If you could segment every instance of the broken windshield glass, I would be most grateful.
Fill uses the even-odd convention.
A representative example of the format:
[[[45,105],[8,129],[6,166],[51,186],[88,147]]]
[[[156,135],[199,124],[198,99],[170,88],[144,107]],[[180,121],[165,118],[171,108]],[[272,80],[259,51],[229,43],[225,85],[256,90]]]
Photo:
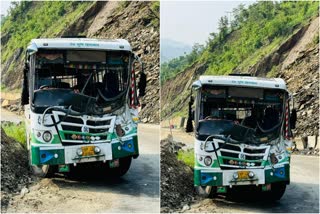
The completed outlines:
[[[130,71],[129,60],[129,53],[125,52],[115,52],[108,54],[101,51],[92,51],[95,53],[88,58],[89,51],[72,51],[47,50],[37,53],[34,86],[34,94],[33,103],[35,107],[54,106],[63,106],[67,107],[72,104],[74,110],[79,111],[88,112],[88,108],[93,109],[92,105],[100,112],[108,112],[111,110],[116,110],[124,105],[126,96],[129,89],[129,75]],[[44,99],[45,96],[50,97],[50,101]]]

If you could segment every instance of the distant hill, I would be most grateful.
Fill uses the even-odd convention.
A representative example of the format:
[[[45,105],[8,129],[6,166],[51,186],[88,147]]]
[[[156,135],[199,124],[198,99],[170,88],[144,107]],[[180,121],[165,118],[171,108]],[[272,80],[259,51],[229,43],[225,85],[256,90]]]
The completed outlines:
[[[160,43],[161,49],[161,63],[167,62],[173,59],[174,58],[190,53],[192,49],[192,46],[189,45],[181,42],[176,41],[171,39],[163,38]]]

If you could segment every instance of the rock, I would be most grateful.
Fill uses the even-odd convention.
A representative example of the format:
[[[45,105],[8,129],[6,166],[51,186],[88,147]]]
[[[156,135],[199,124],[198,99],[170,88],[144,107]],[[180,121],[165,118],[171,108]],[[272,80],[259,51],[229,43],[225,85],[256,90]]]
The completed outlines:
[[[317,143],[317,136],[308,136],[308,148],[315,148]]]
[[[308,139],[305,135],[304,137],[301,137],[302,142],[303,146],[304,149],[308,148]]]
[[[186,205],[184,205],[181,212],[184,212],[190,209],[190,207],[187,203]]]
[[[307,111],[307,116],[312,116],[313,109],[311,109]]]
[[[1,105],[2,107],[6,107],[10,106],[10,101],[5,99],[6,100],[3,100]]]
[[[25,194],[29,193],[29,189],[25,187],[23,188],[22,189],[20,193],[21,198],[25,196]]]
[[[304,145],[301,138],[299,137],[297,137],[293,140],[295,140],[295,145],[296,145],[295,149],[299,151],[303,150],[304,149]]]

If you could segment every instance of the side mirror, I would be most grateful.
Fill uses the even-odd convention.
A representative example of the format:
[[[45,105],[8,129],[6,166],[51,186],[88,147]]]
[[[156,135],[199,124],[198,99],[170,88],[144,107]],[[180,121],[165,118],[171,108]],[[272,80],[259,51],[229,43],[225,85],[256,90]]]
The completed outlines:
[[[28,71],[29,73],[28,65],[29,64],[25,63],[25,66],[23,70],[23,82],[21,96],[21,106],[29,104],[29,94],[28,77]]]
[[[297,112],[295,108],[293,108],[290,115],[290,127],[291,129],[295,129],[296,127],[297,116]]]
[[[139,93],[139,97],[143,97],[145,94],[146,87],[147,83],[147,77],[145,73],[143,71],[142,73],[141,71],[138,85]]]
[[[186,127],[186,132],[193,132],[193,126],[192,122],[194,119],[194,111],[192,110],[192,106],[194,102],[194,99],[191,95],[190,97],[189,106],[188,113],[188,117]]]

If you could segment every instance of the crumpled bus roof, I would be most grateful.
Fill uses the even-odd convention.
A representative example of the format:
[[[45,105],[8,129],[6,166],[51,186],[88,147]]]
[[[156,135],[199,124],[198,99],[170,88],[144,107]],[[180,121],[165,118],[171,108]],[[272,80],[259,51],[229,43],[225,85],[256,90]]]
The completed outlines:
[[[199,80],[198,80],[192,84],[197,86],[208,85],[214,85],[229,86],[248,87],[259,88],[263,88],[278,89],[287,90],[286,84],[284,80],[280,78],[265,78],[261,77],[239,76],[215,76],[203,75],[205,76],[200,76]]]
[[[124,39],[102,39],[80,38],[42,38],[40,39],[32,39],[27,49],[28,52],[31,53],[37,52],[38,49],[70,49],[95,50],[111,50],[128,51],[132,52],[132,49],[128,41]]]

